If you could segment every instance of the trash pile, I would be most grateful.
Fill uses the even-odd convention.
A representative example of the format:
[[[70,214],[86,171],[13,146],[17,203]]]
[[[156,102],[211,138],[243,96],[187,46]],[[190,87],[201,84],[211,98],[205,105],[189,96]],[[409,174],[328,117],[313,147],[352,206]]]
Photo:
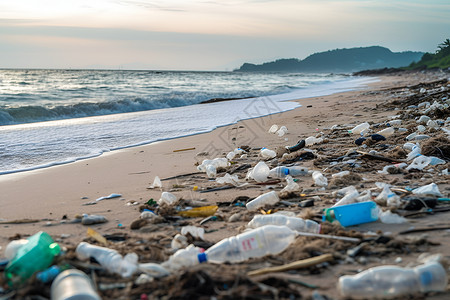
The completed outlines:
[[[391,228],[428,216],[450,211],[449,186],[450,138],[450,82],[445,79],[414,86],[371,92],[383,94],[390,102],[377,104],[376,111],[392,113],[382,121],[364,120],[357,124],[339,124],[319,130],[313,136],[305,136],[293,145],[284,140],[285,145],[271,150],[270,145],[243,145],[219,157],[205,159],[193,168],[193,173],[164,178],[155,177],[149,189],[162,191],[158,200],[151,199],[140,206],[136,220],[117,233],[102,234],[95,230],[95,224],[108,222],[103,215],[82,215],[74,220],[86,226],[87,236],[75,246],[56,241],[43,230],[29,237],[14,236],[1,256],[0,267],[2,272],[0,295],[1,299],[121,299],[172,299],[179,298],[202,299],[298,299],[369,299],[374,298],[393,299],[437,293],[448,297],[448,252],[441,255],[421,255],[440,243],[414,232],[450,230],[450,222],[433,227],[413,228],[397,233],[379,230],[379,224],[390,224]],[[275,124],[268,129],[268,140],[271,134],[284,138],[294,130]],[[215,195],[231,191],[242,195],[224,202],[216,201]],[[319,282],[326,277],[339,293],[330,292]],[[218,234],[226,229],[235,233],[213,241],[208,236]],[[403,254],[418,257],[417,261],[401,266]],[[122,196],[112,194],[84,205]],[[347,265],[359,270],[349,274]]]

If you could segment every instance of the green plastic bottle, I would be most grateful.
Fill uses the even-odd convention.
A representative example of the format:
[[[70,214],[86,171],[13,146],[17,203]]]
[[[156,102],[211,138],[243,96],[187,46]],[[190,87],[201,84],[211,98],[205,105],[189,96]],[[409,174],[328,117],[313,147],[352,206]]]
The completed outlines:
[[[27,281],[35,272],[44,270],[51,266],[55,256],[57,256],[60,252],[60,246],[55,242],[53,240],[50,235],[45,232],[41,231],[28,238],[28,243],[19,248],[16,255],[7,265],[4,273],[9,286],[14,287],[18,287]]]

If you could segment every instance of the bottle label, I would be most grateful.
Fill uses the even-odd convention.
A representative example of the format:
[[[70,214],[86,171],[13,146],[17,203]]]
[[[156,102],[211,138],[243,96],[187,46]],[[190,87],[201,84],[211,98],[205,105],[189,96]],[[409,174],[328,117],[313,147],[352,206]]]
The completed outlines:
[[[258,238],[252,237],[247,239],[246,239],[242,241],[242,249],[245,251],[249,251],[259,247],[259,243],[257,239]]]

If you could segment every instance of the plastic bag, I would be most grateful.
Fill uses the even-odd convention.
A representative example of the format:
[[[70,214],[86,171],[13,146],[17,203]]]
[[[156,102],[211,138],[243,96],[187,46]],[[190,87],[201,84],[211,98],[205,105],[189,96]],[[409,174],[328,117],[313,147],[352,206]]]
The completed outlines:
[[[413,194],[420,195],[428,195],[432,196],[443,197],[443,196],[440,192],[438,187],[435,183],[431,183],[431,184],[417,188],[413,190],[412,191]]]

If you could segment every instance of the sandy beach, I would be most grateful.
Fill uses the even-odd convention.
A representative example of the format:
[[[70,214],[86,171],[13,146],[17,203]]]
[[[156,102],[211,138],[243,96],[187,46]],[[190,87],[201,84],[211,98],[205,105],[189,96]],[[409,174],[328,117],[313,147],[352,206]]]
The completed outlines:
[[[247,158],[235,159],[231,168],[246,164],[253,166],[259,161],[259,148],[279,149],[295,145],[298,141],[322,132],[326,142],[308,148],[316,150],[318,154],[315,159],[298,161],[302,166],[321,171],[330,179],[337,170],[332,168],[326,158],[352,150],[368,151],[373,148],[387,157],[392,149],[405,143],[404,137],[392,136],[385,143],[391,146],[376,149],[374,144],[362,149],[352,143],[358,136],[345,134],[348,129],[363,122],[374,124],[384,123],[405,107],[382,106],[396,99],[405,99],[405,88],[448,78],[448,73],[417,73],[380,76],[379,80],[360,90],[320,97],[296,100],[303,106],[291,111],[259,118],[240,121],[235,124],[219,128],[211,132],[108,153],[99,157],[50,168],[0,176],[0,217],[1,223],[0,254],[12,239],[31,235],[42,230],[50,234],[58,243],[72,250],[82,241],[87,239],[86,232],[88,226],[70,223],[77,214],[93,214],[105,216],[109,222],[90,226],[103,235],[126,235],[130,240],[145,239],[148,247],[156,246],[165,248],[163,257],[167,258],[170,253],[170,241],[183,225],[198,225],[203,218],[172,220],[134,230],[130,228],[133,221],[139,219],[141,206],[151,199],[158,200],[163,190],[175,194],[178,199],[204,201],[205,205],[230,202],[240,196],[253,198],[272,189],[279,191],[286,185],[284,180],[271,186],[251,183],[246,187],[200,193],[208,188],[221,186],[201,173],[162,181],[162,189],[148,189],[155,177],[165,178],[198,172],[196,165],[207,158],[223,157],[237,147],[247,146],[251,149]],[[345,258],[346,249],[356,246],[344,244],[342,249],[337,246],[315,242],[314,251],[298,250],[304,255],[284,254],[279,258],[258,259],[248,263],[220,265],[225,278],[241,278],[244,286],[250,286],[244,273],[258,268],[291,262],[286,258],[301,259],[307,253],[317,253],[323,247],[333,247],[335,261],[312,271],[292,271],[285,274],[319,287],[315,289],[299,285],[294,288],[288,285],[280,287],[281,282],[286,282],[281,273],[271,281],[258,279],[267,285],[290,291],[296,289],[299,295],[308,298],[316,290],[327,299],[341,299],[336,290],[338,277],[377,265],[390,264],[405,266],[415,262],[421,253],[440,253],[449,259],[450,233],[447,229],[413,234],[411,238],[423,240],[400,248],[387,250],[380,254],[375,250],[351,261]],[[449,175],[439,175],[450,163],[437,166],[434,171],[383,175],[377,172],[389,163],[364,159],[363,168],[354,170],[361,178],[355,185],[362,190],[375,187],[375,182],[386,182],[401,188],[435,182],[446,199],[450,196]],[[332,206],[335,202],[333,191],[346,186],[330,186],[324,191],[318,189],[310,176],[300,176],[297,182],[306,196],[294,196],[293,206],[277,205],[276,209],[292,211],[296,214],[307,214],[318,222],[321,209]],[[200,225],[206,230],[205,241],[213,244],[224,238],[239,234],[255,213],[247,212],[244,206],[220,206],[216,214],[219,219]],[[449,226],[448,220],[450,212],[438,212],[409,218],[406,224],[384,224],[379,221],[352,227],[345,230],[365,233],[370,232],[380,234],[389,232],[396,237],[405,238],[398,233],[407,229],[431,226]],[[152,289],[164,290],[166,284],[185,278],[181,274],[202,270],[215,279],[218,275],[214,265],[204,264],[189,270],[181,270],[169,279],[156,280],[145,288],[141,286],[139,291],[157,299],[162,293],[151,295]],[[102,291],[103,298],[139,299],[134,288],[129,290]],[[288,133],[281,137],[267,132],[273,124],[288,127]],[[307,195],[316,195],[313,208],[298,207],[298,200],[313,198]],[[447,292],[430,295],[425,299],[447,299],[450,295],[447,288]],[[114,193],[122,195],[115,198],[102,200],[93,205],[83,205]],[[124,252],[130,245],[123,242],[109,245]],[[342,136],[333,136],[330,129],[334,125],[340,125]],[[229,222],[229,217],[237,212],[243,214],[237,222]],[[236,173],[243,184],[247,169]],[[198,291],[185,293],[186,298],[199,297]],[[154,262],[162,262],[139,253],[141,259]],[[174,298],[184,296],[168,290],[167,294]],[[224,298],[226,294],[211,292],[210,296]],[[235,289],[228,297],[238,297]],[[276,162],[266,161],[267,165],[276,166]],[[256,297],[264,293],[259,290],[255,292]],[[276,298],[270,291],[265,296]],[[294,245],[285,252],[294,252]],[[245,298],[243,287],[240,295]],[[283,293],[278,298],[287,298]]]

